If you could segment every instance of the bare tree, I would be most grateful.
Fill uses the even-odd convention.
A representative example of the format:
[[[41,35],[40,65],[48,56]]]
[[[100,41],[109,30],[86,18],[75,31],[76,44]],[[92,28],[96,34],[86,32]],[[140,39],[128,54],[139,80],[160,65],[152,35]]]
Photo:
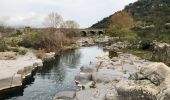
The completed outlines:
[[[79,24],[75,21],[73,20],[68,20],[66,21],[61,24],[60,28],[64,28],[73,29],[79,28]]]
[[[51,12],[45,19],[43,23],[46,27],[55,28],[59,28],[60,24],[64,21],[63,20],[62,16],[57,13],[53,12]]]

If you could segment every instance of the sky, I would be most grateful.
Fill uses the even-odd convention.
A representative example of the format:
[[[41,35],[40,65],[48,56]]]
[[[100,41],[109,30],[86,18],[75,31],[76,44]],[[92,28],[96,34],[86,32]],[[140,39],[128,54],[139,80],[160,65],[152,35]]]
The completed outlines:
[[[0,17],[0,21],[4,21],[8,26],[24,26],[39,27],[43,27],[43,21],[46,16],[51,12],[56,12],[62,16],[64,20],[74,20],[79,23],[81,28],[86,28],[108,16],[112,14],[117,11],[121,10],[127,5],[136,1],[138,0],[0,0],[0,13],[1,11]]]

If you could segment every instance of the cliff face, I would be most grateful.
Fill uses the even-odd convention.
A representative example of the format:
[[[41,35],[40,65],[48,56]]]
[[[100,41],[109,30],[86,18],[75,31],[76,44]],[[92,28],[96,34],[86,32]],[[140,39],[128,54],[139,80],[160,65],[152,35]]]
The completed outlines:
[[[145,23],[150,25],[153,24],[158,24],[156,23],[163,24],[170,23],[170,0],[138,0],[137,2],[133,3],[130,4],[126,6],[123,10],[124,11],[131,15],[136,21],[140,21],[147,22]],[[108,27],[111,20],[111,16],[112,16],[115,14],[110,15],[110,16],[105,18],[97,23],[93,25],[92,24],[92,28],[106,28]]]

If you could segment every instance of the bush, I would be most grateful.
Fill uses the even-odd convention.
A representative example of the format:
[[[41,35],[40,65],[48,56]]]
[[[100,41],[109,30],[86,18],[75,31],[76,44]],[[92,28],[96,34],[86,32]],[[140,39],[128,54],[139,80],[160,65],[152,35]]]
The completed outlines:
[[[165,33],[161,34],[160,33],[159,40],[166,42],[170,42],[170,32],[169,33]]]
[[[17,47],[19,42],[23,41],[22,40],[22,38],[18,36],[19,37],[12,37],[4,38],[5,43],[10,46],[13,47]]]
[[[39,40],[39,38],[41,34],[42,33],[31,32],[33,33],[30,33],[26,35],[23,36],[23,40],[20,42],[19,43],[20,46],[23,46],[27,48],[33,47]]]
[[[79,37],[80,35],[80,34],[79,30],[73,29],[62,29],[61,32],[65,34],[66,37],[70,38]]]
[[[0,40],[0,52],[4,52],[8,50],[8,46],[5,42],[4,40]]]
[[[16,35],[22,35],[22,32],[20,30],[16,30]]]
[[[61,50],[63,46],[67,45],[71,45],[69,44],[72,43],[72,40],[66,37],[62,32],[58,31],[54,33],[48,33],[36,32],[28,34],[23,37],[23,42],[22,40],[19,44],[22,46],[29,48],[31,47],[38,50],[39,49],[43,49],[48,52],[56,51],[54,52],[56,52]]]
[[[28,52],[24,49],[19,49],[19,52],[17,52],[21,55],[24,55]]]
[[[122,41],[136,42],[138,40],[138,36],[137,33],[136,33],[133,31],[127,28],[121,28],[113,26],[114,27],[110,27],[107,31],[108,32],[110,36],[116,37],[120,37],[118,38]]]

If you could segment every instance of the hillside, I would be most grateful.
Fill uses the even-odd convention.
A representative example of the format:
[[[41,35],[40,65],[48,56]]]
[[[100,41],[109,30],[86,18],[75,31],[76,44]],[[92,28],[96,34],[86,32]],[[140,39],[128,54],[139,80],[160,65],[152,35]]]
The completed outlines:
[[[140,21],[145,22],[146,25],[153,25],[157,26],[164,25],[167,23],[170,23],[170,0],[139,0],[134,3],[132,3],[126,6],[123,10],[124,11],[131,15],[135,20],[136,21]],[[111,17],[115,14],[110,15],[110,16],[105,18],[101,21],[100,21],[97,23],[93,25],[92,24],[92,28],[106,28],[108,27],[111,20]]]

